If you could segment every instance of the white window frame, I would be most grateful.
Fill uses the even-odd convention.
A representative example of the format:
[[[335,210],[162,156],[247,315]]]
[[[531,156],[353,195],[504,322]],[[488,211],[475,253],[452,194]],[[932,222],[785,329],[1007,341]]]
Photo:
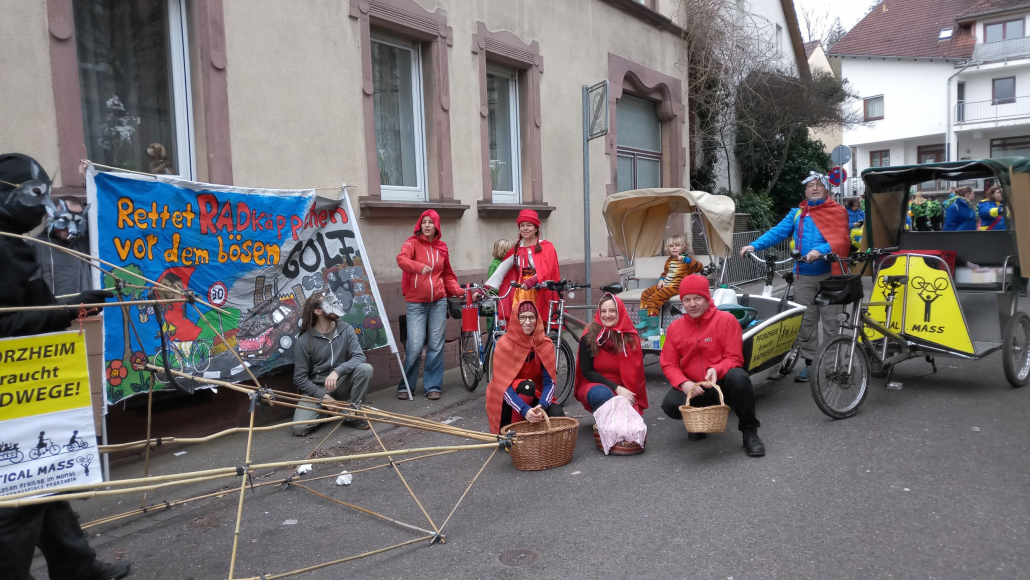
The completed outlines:
[[[178,176],[193,181],[197,180],[195,152],[193,107],[188,38],[188,21],[184,0],[167,0],[169,31],[170,64],[173,80],[172,85],[177,151]]]
[[[421,46],[416,43],[377,33],[372,33],[371,41],[401,49],[411,51],[412,75],[413,130],[415,142],[416,187],[380,185],[381,196],[382,200],[422,202],[428,201],[427,178],[425,121],[423,79]]]
[[[488,66],[486,74],[507,78],[509,82],[510,113],[509,117],[511,141],[512,173],[512,183],[513,191],[504,191],[492,190],[492,203],[502,203],[517,204],[522,202],[521,163],[521,140],[520,136],[521,128],[519,112],[519,93],[517,72],[512,70]],[[485,153],[489,156],[489,150]]]

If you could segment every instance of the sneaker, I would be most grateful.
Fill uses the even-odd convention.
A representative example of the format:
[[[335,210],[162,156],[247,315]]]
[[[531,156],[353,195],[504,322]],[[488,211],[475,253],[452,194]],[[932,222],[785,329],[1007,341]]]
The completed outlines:
[[[707,438],[707,433],[696,433],[688,432],[687,439],[690,441],[698,441],[703,440]]]
[[[86,577],[87,580],[117,580],[126,577],[130,572],[131,564],[127,562],[123,563],[110,563],[99,560],[95,560],[89,573]]]
[[[370,427],[367,421],[360,419],[345,419],[343,422],[344,425],[351,428],[361,430],[369,430]]]
[[[810,378],[810,368],[811,367],[807,366],[795,376],[794,382],[799,383],[804,383],[809,382]]]
[[[753,429],[748,429],[743,432],[743,444],[746,454],[751,457],[761,457],[765,455],[765,449],[764,444],[757,434],[757,429],[751,428]]]

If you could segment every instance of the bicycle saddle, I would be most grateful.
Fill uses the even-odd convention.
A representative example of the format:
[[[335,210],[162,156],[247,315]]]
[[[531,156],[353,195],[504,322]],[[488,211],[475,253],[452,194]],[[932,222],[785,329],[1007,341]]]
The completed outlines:
[[[623,291],[623,285],[616,283],[614,284],[606,285],[600,287],[600,290],[605,293],[618,294]]]
[[[905,285],[909,278],[907,275],[903,275],[897,276],[893,275],[889,275],[884,277],[885,284],[890,285]]]

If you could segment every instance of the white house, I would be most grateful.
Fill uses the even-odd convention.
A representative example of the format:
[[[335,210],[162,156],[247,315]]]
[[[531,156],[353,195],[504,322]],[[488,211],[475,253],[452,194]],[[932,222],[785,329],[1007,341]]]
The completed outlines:
[[[859,105],[865,123],[844,131],[844,143],[853,149],[851,172],[855,176],[867,167],[1008,156],[1030,156],[1030,37],[1026,37],[1030,0],[884,0],[831,49],[831,55],[841,59],[842,75],[863,97]],[[928,182],[920,187],[925,191],[947,189],[948,182]],[[851,188],[861,190],[860,180],[855,180]]]

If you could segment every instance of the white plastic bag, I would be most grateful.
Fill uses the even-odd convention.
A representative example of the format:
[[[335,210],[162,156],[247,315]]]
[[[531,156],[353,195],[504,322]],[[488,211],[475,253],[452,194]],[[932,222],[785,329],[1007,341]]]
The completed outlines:
[[[353,474],[348,473],[345,469],[341,474],[336,480],[336,485],[341,486],[346,486],[351,484],[353,480]]]
[[[642,416],[638,413],[626,398],[616,395],[605,403],[593,413],[604,451],[607,455],[613,446],[622,441],[634,443],[644,447],[646,438],[647,428]]]

